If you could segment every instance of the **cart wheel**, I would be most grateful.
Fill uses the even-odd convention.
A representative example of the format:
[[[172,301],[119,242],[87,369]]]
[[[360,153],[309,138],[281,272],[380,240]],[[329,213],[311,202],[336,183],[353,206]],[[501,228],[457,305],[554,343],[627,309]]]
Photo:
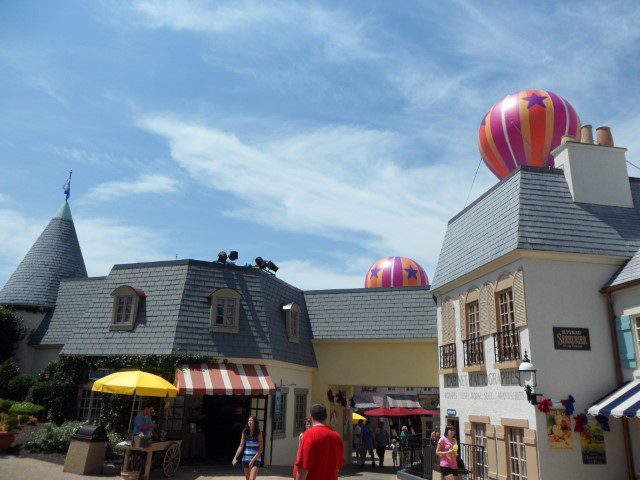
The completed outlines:
[[[181,455],[180,448],[178,444],[174,443],[166,451],[163,460],[163,475],[166,477],[172,477],[175,473],[178,468],[180,463]]]

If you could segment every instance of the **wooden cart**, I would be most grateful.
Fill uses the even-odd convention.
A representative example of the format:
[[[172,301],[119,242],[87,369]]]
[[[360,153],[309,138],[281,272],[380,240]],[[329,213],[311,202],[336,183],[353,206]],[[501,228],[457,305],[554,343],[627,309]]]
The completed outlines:
[[[180,465],[182,440],[169,440],[151,443],[148,447],[122,446],[116,448],[125,452],[122,473],[140,472],[140,479],[149,480],[151,469],[154,468],[154,458],[156,459],[156,463],[157,468],[161,468],[162,472],[165,477],[172,477],[175,473]]]

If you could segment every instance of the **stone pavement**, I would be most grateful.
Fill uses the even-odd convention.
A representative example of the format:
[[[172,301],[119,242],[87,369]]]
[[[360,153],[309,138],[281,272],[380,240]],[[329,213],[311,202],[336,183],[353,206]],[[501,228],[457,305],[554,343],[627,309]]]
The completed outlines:
[[[64,480],[119,479],[119,470],[112,468],[106,470],[102,476],[82,476],[63,472],[59,457],[53,457],[41,456],[37,458],[28,456],[17,456],[0,454],[0,480]],[[180,468],[173,480],[205,480],[214,478],[220,480],[245,479],[241,469],[230,467],[185,466]],[[340,476],[357,480],[389,480],[396,479],[395,468],[385,466],[383,471],[377,470],[372,470],[369,463],[363,470],[357,467],[346,467]],[[274,467],[262,469],[258,480],[279,480],[292,478],[292,468]],[[155,479],[164,479],[160,471],[154,471],[151,477]]]

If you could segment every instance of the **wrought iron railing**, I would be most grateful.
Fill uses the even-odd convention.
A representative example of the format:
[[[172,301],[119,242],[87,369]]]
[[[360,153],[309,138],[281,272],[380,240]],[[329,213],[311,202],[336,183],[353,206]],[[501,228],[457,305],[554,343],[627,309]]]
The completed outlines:
[[[449,344],[443,345],[440,346],[440,369],[456,368],[456,346],[454,342]]]
[[[406,471],[412,474],[428,480],[432,480],[434,469],[439,471],[439,459],[436,455],[437,444],[418,435],[414,435],[407,437],[402,437],[400,443],[400,466]],[[466,480],[485,480],[487,468],[486,450],[483,446],[468,444],[459,444],[458,454],[464,464],[464,468],[459,469],[459,478]]]
[[[520,340],[519,329],[515,328],[506,329],[494,334],[494,342],[495,360],[497,363],[514,360],[518,360],[521,358],[520,347]]]
[[[482,337],[478,337],[469,339],[463,341],[463,350],[464,366],[479,365],[484,365],[485,361],[484,350],[484,343]]]

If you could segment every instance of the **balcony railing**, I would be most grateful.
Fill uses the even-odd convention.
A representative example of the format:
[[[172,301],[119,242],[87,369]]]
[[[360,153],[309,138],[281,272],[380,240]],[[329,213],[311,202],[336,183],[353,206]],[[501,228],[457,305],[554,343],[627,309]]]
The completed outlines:
[[[440,472],[439,459],[436,455],[437,444],[427,439],[423,439],[418,436],[409,436],[402,439],[400,445],[400,466],[407,472],[415,476],[425,479],[430,480],[434,478],[433,471]],[[459,449],[458,454],[464,463],[464,467],[458,471],[460,477],[469,480],[486,480],[485,471],[487,470],[486,465],[487,456],[484,447],[470,444],[459,444]]]
[[[469,339],[463,341],[464,362],[464,366],[484,365],[485,361],[484,350],[484,343],[482,337],[477,337]]]
[[[520,338],[519,329],[515,328],[504,329],[500,332],[494,334],[494,341],[495,359],[497,363],[508,361],[517,360],[521,359],[520,346]]]
[[[456,346],[454,342],[450,344],[442,345],[440,347],[440,369],[456,368]]]

